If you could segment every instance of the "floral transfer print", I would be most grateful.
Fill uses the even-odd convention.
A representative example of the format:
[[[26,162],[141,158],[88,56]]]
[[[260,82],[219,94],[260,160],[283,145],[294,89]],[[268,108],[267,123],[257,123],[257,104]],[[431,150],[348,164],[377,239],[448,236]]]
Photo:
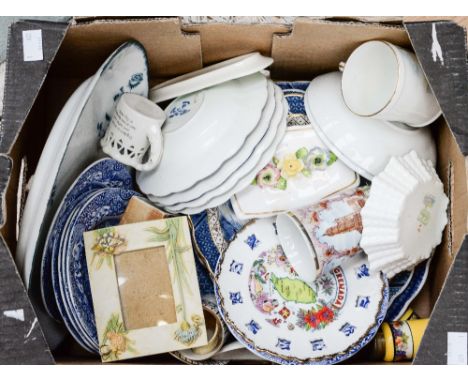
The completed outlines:
[[[136,350],[132,347],[134,342],[128,338],[128,332],[125,328],[123,323],[120,318],[119,314],[113,314],[109,320],[103,334],[103,341],[100,345],[100,352],[103,361],[114,361],[120,359],[121,355],[126,352],[136,353]]]
[[[288,180],[301,176],[310,177],[314,171],[322,171],[336,162],[337,158],[335,154],[328,150],[323,148],[317,147],[310,149],[303,147],[295,152],[288,154],[281,158],[273,157],[272,161],[258,173],[252,184],[263,188],[267,187],[282,190],[286,190],[288,186]]]
[[[127,242],[124,237],[120,236],[112,226],[108,228],[103,228],[99,230],[95,231],[95,243],[92,248],[93,256],[91,261],[91,265],[95,264],[95,269],[98,271],[104,262],[111,268],[113,267],[113,256],[122,253],[126,246]]]
[[[283,252],[280,245],[260,254],[253,264],[251,269],[249,283],[250,296],[256,308],[264,314],[267,323],[276,327],[284,325],[289,331],[297,327],[306,331],[316,331],[324,328],[337,318],[346,298],[347,291],[346,282],[342,269],[338,267],[332,273],[325,275],[312,284],[306,283],[300,279]]]
[[[414,348],[413,350],[413,340],[410,327],[407,322],[401,322],[397,321],[389,324],[392,334],[395,348],[394,353],[394,361],[402,361],[411,360],[413,357]]]
[[[435,198],[432,194],[428,194],[424,196],[423,203],[424,206],[420,211],[417,218],[418,223],[418,227],[417,229],[419,233],[425,225],[426,226],[429,224],[431,216],[431,211],[435,203]]]

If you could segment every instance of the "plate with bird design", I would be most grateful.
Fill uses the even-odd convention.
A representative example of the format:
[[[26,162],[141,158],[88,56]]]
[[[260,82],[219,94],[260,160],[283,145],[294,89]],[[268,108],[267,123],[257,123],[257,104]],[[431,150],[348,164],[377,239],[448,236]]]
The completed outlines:
[[[365,254],[359,254],[310,284],[301,280],[285,255],[280,245],[273,218],[254,220],[241,230],[220,258],[216,270],[216,295],[219,309],[234,336],[254,353],[272,362],[283,364],[331,364],[340,362],[354,355],[373,338],[384,318],[387,309],[389,292],[387,279],[382,273],[370,274]]]

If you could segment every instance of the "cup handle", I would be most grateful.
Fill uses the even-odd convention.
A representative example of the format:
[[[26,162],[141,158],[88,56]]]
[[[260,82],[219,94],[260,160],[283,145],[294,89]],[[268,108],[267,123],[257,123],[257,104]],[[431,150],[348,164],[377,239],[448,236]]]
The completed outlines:
[[[154,169],[159,163],[162,156],[163,148],[163,141],[162,134],[160,130],[155,128],[153,128],[148,131],[148,138],[150,145],[150,154],[148,160],[144,163],[140,164],[134,167],[139,171],[150,171]]]

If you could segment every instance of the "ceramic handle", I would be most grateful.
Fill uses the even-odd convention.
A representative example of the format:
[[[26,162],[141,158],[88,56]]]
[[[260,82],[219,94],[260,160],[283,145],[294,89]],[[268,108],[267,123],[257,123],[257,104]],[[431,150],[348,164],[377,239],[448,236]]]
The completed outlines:
[[[152,170],[157,167],[159,163],[162,156],[163,148],[163,141],[162,134],[160,130],[155,128],[153,128],[148,131],[148,138],[150,145],[150,154],[147,162],[134,166],[139,171],[148,171]]]

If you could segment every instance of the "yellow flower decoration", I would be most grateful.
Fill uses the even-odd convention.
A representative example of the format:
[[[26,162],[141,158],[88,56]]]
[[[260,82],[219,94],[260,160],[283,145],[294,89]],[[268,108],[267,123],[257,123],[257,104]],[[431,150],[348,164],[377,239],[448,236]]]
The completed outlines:
[[[287,155],[279,161],[278,166],[281,170],[281,176],[287,179],[295,176],[299,173],[304,169],[304,165],[303,161],[297,158],[295,154]]]

